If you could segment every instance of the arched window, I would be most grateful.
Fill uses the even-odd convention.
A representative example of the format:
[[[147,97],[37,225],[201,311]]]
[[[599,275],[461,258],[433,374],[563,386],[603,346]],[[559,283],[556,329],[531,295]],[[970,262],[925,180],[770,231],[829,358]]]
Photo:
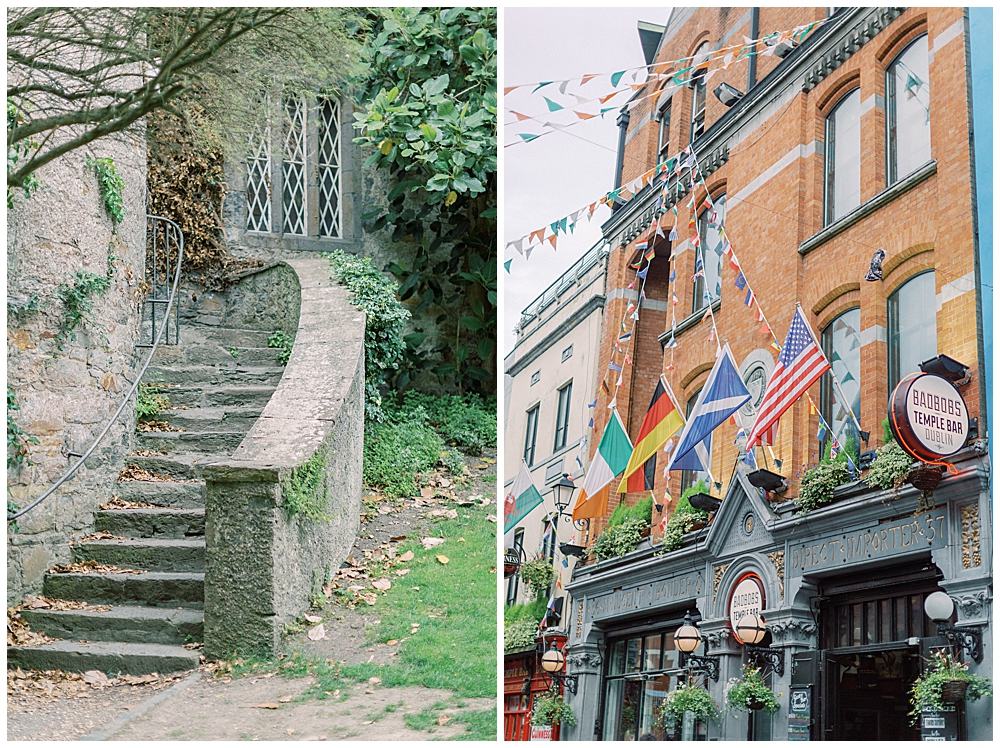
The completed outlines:
[[[706,91],[707,87],[705,78],[707,70],[703,68],[696,71],[692,77],[692,97],[690,141],[693,141],[705,131]],[[693,64],[697,65],[704,61],[704,57],[708,54],[708,41],[704,41],[698,48],[693,58]]]
[[[704,210],[699,217],[698,227],[701,244],[695,250],[696,259],[692,298],[692,313],[696,313],[718,299],[721,293],[721,271],[724,242],[721,233],[726,211],[726,197],[724,193],[713,201],[713,206]]]
[[[927,271],[912,278],[900,287],[888,300],[888,364],[890,393],[903,376],[919,370],[919,364],[937,355],[936,299],[935,276],[934,271]]]
[[[710,488],[710,477],[708,471],[683,470],[681,473],[681,493],[693,486],[697,484],[699,480],[704,480],[706,485]],[[688,399],[686,406],[686,417],[690,417],[691,412],[696,404],[702,390],[700,389]],[[711,435],[703,441],[710,460],[712,444],[712,440]]]
[[[928,76],[928,38],[924,34],[912,42],[896,59],[887,70],[886,88],[888,141],[888,164],[887,177],[890,186],[931,159],[930,144],[929,91]]]
[[[823,435],[821,448],[834,437],[845,447],[851,439],[855,447],[859,447],[858,434],[851,411],[860,419],[861,391],[860,387],[861,353],[860,320],[860,308],[853,308],[841,314],[821,332],[821,342],[823,350],[831,364],[833,375],[829,372],[821,378],[821,410],[823,417],[834,433]],[[843,395],[833,386],[833,376],[839,381]]]
[[[842,99],[826,118],[825,137],[825,195],[824,226],[832,223],[849,212],[860,204],[860,89],[855,89]]]

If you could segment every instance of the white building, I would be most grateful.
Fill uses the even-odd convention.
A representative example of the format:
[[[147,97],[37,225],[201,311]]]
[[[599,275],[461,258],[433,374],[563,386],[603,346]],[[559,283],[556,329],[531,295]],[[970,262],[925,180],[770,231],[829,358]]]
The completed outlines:
[[[528,560],[540,554],[550,559],[561,576],[563,585],[568,584],[575,559],[563,559],[558,543],[582,543],[583,535],[566,515],[560,521],[550,489],[566,473],[579,487],[588,455],[587,442],[593,410],[587,405],[595,400],[599,383],[597,368],[604,304],[607,246],[603,241],[591,248],[523,311],[517,328],[514,348],[505,356],[504,482],[508,489],[521,467],[522,459],[527,465],[533,482],[545,500],[522,517],[513,514],[505,525],[505,548],[520,547]],[[527,602],[523,583],[516,575],[507,581],[506,605]],[[556,589],[557,600],[565,595],[561,588]],[[555,603],[561,611],[566,601]]]

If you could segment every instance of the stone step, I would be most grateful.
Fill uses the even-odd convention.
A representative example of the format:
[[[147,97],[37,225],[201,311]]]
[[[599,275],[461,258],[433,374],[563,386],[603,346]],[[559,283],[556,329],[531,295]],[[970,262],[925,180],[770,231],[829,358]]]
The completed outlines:
[[[204,606],[204,574],[196,572],[147,572],[140,574],[118,573],[93,574],[73,573],[47,573],[43,586],[43,594],[48,598],[85,601],[91,604],[142,604],[158,607],[169,607],[201,610]]]
[[[186,409],[169,409],[158,415],[156,420],[162,420],[189,433],[211,431],[241,431],[245,434],[254,424],[264,407],[244,406],[213,406],[211,407],[190,407]]]
[[[180,332],[181,346],[218,345],[226,349],[231,346],[242,347],[255,347],[262,348],[267,347],[267,339],[274,331],[254,330],[211,326],[182,325]]]
[[[268,366],[277,365],[278,349],[266,347],[209,345],[193,345],[185,344],[180,346],[158,347],[153,364],[159,366],[192,365],[259,365]]]
[[[284,371],[284,367],[274,366],[245,366],[234,363],[230,366],[181,365],[171,366],[152,366],[147,370],[146,379],[151,382],[160,379],[170,385],[230,386],[235,385],[277,385]],[[171,388],[167,388],[168,396]]]
[[[205,487],[203,482],[197,483],[186,483],[163,481],[120,481],[116,484],[115,493],[125,501],[148,503],[160,506],[196,509],[205,507]],[[137,457],[129,457],[129,464],[136,464]]]
[[[200,431],[198,432],[141,432],[136,435],[136,448],[167,452],[171,455],[178,453],[212,455],[219,459],[223,459],[232,454],[245,436],[246,431]]]
[[[128,509],[98,510],[95,514],[95,530],[106,531],[117,536],[129,538],[183,538],[204,535],[205,523],[205,509],[157,509]]]
[[[142,569],[161,572],[205,572],[205,542],[203,538],[127,538],[77,541],[72,550],[74,562],[92,560],[102,564],[113,565],[122,568]]]
[[[263,408],[267,403],[276,388],[271,385],[253,385],[249,386],[208,387],[202,386],[179,386],[167,388],[164,391],[170,399],[171,404],[192,407],[241,406]]]
[[[186,643],[203,641],[204,629],[204,614],[198,610],[143,607],[135,606],[115,606],[110,610],[101,612],[90,610],[24,610],[20,613],[34,631],[40,631],[53,638],[62,639],[113,642],[128,642],[182,645]]]
[[[147,456],[132,454],[127,459],[129,464],[137,465],[150,472],[182,480],[193,479],[201,479],[203,466],[219,460],[220,456],[209,456],[197,454],[180,454],[166,455],[160,454]],[[118,483],[119,487],[126,484]]]
[[[94,670],[115,674],[119,673],[137,675],[155,672],[161,674],[194,669],[199,665],[200,653],[196,650],[188,650],[176,645],[120,642],[79,642],[59,640],[36,647],[7,647],[8,668],[19,666],[26,669],[83,672]]]

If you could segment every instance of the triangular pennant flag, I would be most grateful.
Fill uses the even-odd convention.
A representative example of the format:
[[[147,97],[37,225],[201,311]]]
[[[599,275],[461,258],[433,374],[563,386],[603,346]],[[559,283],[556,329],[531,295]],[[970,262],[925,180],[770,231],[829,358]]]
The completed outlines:
[[[564,109],[563,106],[553,101],[548,98],[543,96],[546,103],[550,112]]]
[[[617,86],[626,71],[620,71],[612,74],[610,78],[611,84],[613,88]]]
[[[504,265],[505,269],[508,274],[510,273],[510,266],[512,262],[512,260],[505,260]]]
[[[530,142],[542,136],[540,134],[522,133],[518,133],[518,136],[522,138],[523,142]]]
[[[557,237],[555,234],[548,238],[548,240],[554,250],[558,249],[557,248]]]
[[[572,110],[578,117],[579,119],[583,120],[587,120],[595,117],[599,115],[582,112],[576,110]]]
[[[539,243],[544,239],[545,228],[541,228],[532,232],[529,236],[529,243]]]
[[[513,114],[514,114],[518,121],[530,120],[533,119],[530,115],[522,114],[514,110],[508,110]]]
[[[505,87],[504,90],[504,95],[506,95],[520,87],[521,86],[512,86],[510,87]]]
[[[596,74],[585,74],[580,81],[580,85],[582,86],[584,85],[594,78],[599,76]]]
[[[566,91],[566,90],[569,80],[561,82],[561,83],[558,88],[559,92],[565,95]]]
[[[552,81],[547,81],[549,82],[542,82],[534,89],[533,89],[532,93],[536,92],[540,89],[552,83]]]
[[[599,102],[603,104],[618,94],[621,91],[616,91],[608,95],[599,98]],[[601,110],[604,111],[606,110]]]

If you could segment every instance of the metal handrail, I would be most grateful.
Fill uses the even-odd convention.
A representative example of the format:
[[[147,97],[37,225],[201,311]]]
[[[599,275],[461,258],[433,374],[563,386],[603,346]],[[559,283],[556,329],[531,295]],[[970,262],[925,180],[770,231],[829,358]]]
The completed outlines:
[[[155,236],[155,221],[164,221],[167,241],[167,277],[169,277],[169,236],[171,226],[176,232],[178,252],[176,269],[171,292],[163,322],[159,331],[153,330],[155,336],[148,356],[135,378],[133,385],[112,417],[87,450],[81,455],[79,460],[44,493],[27,506],[7,515],[8,522],[18,519],[43,501],[71,477],[93,452],[109,431],[137,391],[141,381],[155,353],[161,337],[170,320],[170,312],[175,301],[179,284],[183,252],[183,235],[178,225],[169,219],[147,214],[147,221],[154,221],[154,238]],[[156,267],[154,261],[153,271],[155,284]]]

